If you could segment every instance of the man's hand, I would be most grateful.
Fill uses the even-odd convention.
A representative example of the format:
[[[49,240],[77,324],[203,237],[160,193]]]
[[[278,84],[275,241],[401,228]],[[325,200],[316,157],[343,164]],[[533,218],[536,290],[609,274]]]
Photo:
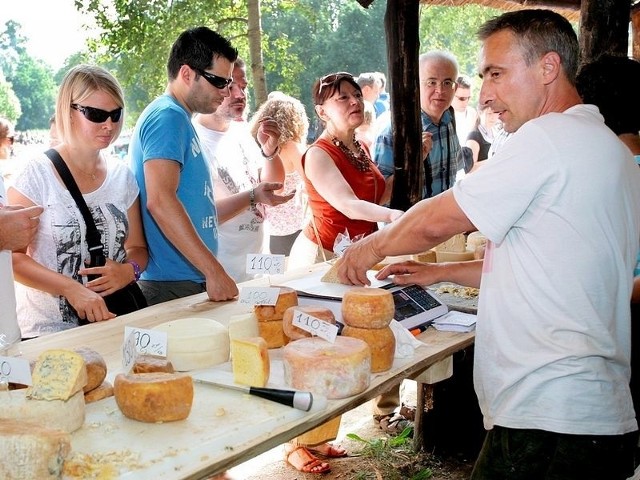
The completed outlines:
[[[341,283],[357,285],[369,285],[370,282],[366,275],[366,271],[385,258],[376,253],[374,249],[374,244],[377,233],[375,233],[351,245],[347,248],[338,265],[338,275]]]
[[[206,281],[206,288],[208,297],[212,301],[224,301],[233,300],[239,293],[237,286],[234,280],[228,275],[224,269],[218,268],[214,276],[207,276]]]
[[[278,148],[281,135],[278,125],[275,121],[269,117],[267,117],[260,121],[256,137],[261,147],[262,154],[267,157],[274,155]]]
[[[283,187],[283,183],[273,182],[261,182],[254,189],[256,203],[259,203],[271,206],[276,206],[285,203],[294,197],[295,191],[289,194],[283,195],[278,195],[274,192],[281,190]]]
[[[393,283],[400,285],[416,284],[421,285],[430,285],[442,281],[440,277],[443,268],[442,264],[430,263],[423,263],[412,261],[405,261],[385,266],[376,275],[377,280],[383,280],[394,274]]]
[[[44,209],[40,206],[25,207],[19,206],[5,206],[0,208],[0,250],[24,250],[31,242],[37,231],[39,223],[39,217],[42,213]]]

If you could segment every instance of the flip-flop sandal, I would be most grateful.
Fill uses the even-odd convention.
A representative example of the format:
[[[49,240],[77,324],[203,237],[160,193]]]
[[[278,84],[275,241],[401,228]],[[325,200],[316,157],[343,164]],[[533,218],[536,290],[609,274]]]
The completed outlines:
[[[298,446],[291,451],[287,453],[285,449],[285,461],[299,471],[305,473],[320,474],[328,472],[332,469],[329,464],[320,460],[316,457],[306,448],[302,446]]]
[[[413,426],[413,422],[400,413],[399,409],[395,409],[398,410],[385,415],[374,415],[374,420],[382,431],[390,435],[398,435],[403,432],[405,428]]]
[[[324,444],[313,447],[307,447],[310,451],[317,455],[327,458],[339,458],[346,457],[348,454],[347,450],[336,446],[329,443]]]

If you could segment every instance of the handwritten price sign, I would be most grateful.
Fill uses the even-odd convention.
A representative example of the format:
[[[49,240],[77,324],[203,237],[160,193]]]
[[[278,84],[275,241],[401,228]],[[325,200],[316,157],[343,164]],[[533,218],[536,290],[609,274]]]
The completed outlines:
[[[125,337],[122,348],[122,363],[123,369],[125,373],[129,373],[135,361],[137,355],[136,348],[136,340],[134,332],[132,332]]]
[[[248,306],[261,305],[274,305],[276,304],[280,289],[276,287],[242,287],[240,291],[239,300],[238,299],[239,304]]]
[[[332,324],[313,316],[298,310],[294,310],[294,314],[292,324],[314,335],[322,338],[334,344],[338,331],[338,327]]]
[[[266,274],[270,275],[277,274],[284,274],[285,255],[248,254],[246,264],[246,273],[251,274]]]
[[[135,335],[135,345],[137,353],[154,355],[164,357],[167,355],[167,334],[168,333],[150,329],[142,329],[125,326],[125,339],[132,333]]]
[[[32,379],[29,361],[25,359],[21,358],[0,356],[0,382],[8,384],[9,382],[27,385],[32,385]]]

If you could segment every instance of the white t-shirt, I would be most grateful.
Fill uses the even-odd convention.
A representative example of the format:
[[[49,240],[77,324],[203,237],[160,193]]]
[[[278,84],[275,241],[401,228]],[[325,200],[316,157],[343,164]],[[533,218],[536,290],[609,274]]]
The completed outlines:
[[[455,199],[470,220],[489,240],[483,266],[476,336],[474,382],[487,430],[495,426],[536,429],[571,434],[613,435],[631,432],[637,428],[629,387],[630,331],[630,302],[632,279],[640,237],[640,172],[628,150],[604,124],[601,116],[593,105],[577,105],[560,114],[548,114],[524,124],[497,153],[476,172],[452,187]]]
[[[13,187],[36,204],[44,206],[44,211],[40,218],[39,229],[27,252],[37,262],[49,269],[85,283],[87,278],[79,276],[76,272],[90,259],[85,236],[86,230],[84,220],[67,188],[57,179],[54,166],[47,156],[43,154],[28,163],[15,180]],[[124,246],[128,230],[127,212],[139,194],[137,183],[127,165],[115,159],[109,159],[106,179],[98,189],[83,196],[101,233],[105,256],[121,263],[126,257]],[[34,337],[72,328],[78,325],[77,314],[64,298],[16,283],[18,318],[23,337]]]
[[[231,122],[229,129],[225,132],[210,130],[195,120],[193,123],[203,146],[205,155],[211,163],[214,188],[214,198],[218,200],[255,187],[259,182],[259,171],[263,162],[259,148],[250,133],[245,122]],[[218,226],[218,251],[217,258],[228,274],[238,283],[252,278],[246,271],[246,254],[262,253],[265,239],[264,218],[264,206],[259,204],[253,209],[248,208],[237,215]]]
[[[16,304],[12,266],[12,252],[8,250],[0,250],[0,257],[0,352],[6,347],[20,340],[21,334],[17,321],[16,310]],[[2,177],[0,175],[0,208],[3,208],[7,203],[6,193]]]

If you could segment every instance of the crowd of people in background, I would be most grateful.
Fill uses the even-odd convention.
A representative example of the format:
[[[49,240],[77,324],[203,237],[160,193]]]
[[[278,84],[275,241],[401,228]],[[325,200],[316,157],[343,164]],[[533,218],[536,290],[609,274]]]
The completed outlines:
[[[636,85],[638,62],[606,59],[585,67],[577,83],[584,100],[599,106],[605,121],[627,147],[605,128],[596,107],[583,105],[576,86],[577,44],[568,24],[551,11],[507,13],[480,29],[482,87],[475,97],[472,78],[461,72],[454,53],[437,50],[421,53],[418,66],[419,98],[421,126],[423,200],[406,213],[390,205],[395,169],[392,116],[386,77],[383,72],[325,72],[311,87],[316,121],[310,121],[300,100],[274,91],[252,116],[247,110],[247,68],[230,41],[205,26],[186,30],[176,39],[169,54],[166,91],[145,108],[136,123],[125,160],[107,154],[122,130],[125,112],[124,96],[118,81],[102,67],[82,65],[70,69],[61,84],[48,138],[15,131],[12,123],[0,117],[0,172],[18,143],[44,145],[40,152],[23,159],[23,167],[0,184],[0,300],[16,312],[0,322],[0,349],[18,341],[114,318],[105,299],[133,283],[139,285],[149,305],[204,292],[212,302],[237,298],[238,283],[250,278],[244,267],[247,253],[285,254],[290,269],[334,259],[346,252],[339,274],[346,283],[366,283],[362,270],[381,260],[380,254],[418,253],[457,233],[480,230],[490,236],[489,259],[441,268],[410,263],[389,267],[380,273],[427,284],[445,278],[463,284],[487,283],[489,312],[479,318],[493,325],[479,326],[476,386],[490,433],[473,478],[509,478],[499,447],[507,438],[530,448],[535,459],[555,457],[541,445],[552,440],[563,449],[567,434],[594,441],[589,447],[595,458],[615,447],[618,478],[627,473],[630,432],[637,431],[629,392],[624,385],[629,376],[629,300],[632,258],[636,265],[640,206],[634,172],[625,162],[629,149],[640,156],[638,106],[627,110],[636,119],[620,125],[622,105],[612,105],[609,83],[599,89],[596,82],[619,66],[621,75],[609,81]],[[570,181],[587,169],[600,170],[610,154],[619,186],[604,182],[592,192],[593,220],[610,226],[598,245],[615,248],[617,255],[599,255],[597,271],[581,266],[594,260],[574,251],[578,262],[570,265],[559,256],[577,230],[585,233],[577,242],[590,242],[599,226],[577,219],[581,212],[566,207],[571,191],[592,187],[592,176]],[[329,458],[346,455],[345,449],[332,445],[339,425],[339,417],[287,444],[285,459],[304,473],[325,473],[331,467],[316,454]],[[551,334],[542,346],[536,336],[538,316],[563,319],[564,331],[585,334],[561,305],[570,296],[593,328],[607,331],[606,337],[564,356]],[[413,411],[403,404],[396,388],[373,400],[373,419],[386,433],[397,434],[413,419]],[[96,225],[105,258],[96,265],[89,249],[90,235],[83,212],[53,160],[55,154],[62,158]],[[544,353],[575,379],[561,381],[535,358],[518,367],[518,344]],[[558,407],[556,399],[568,392],[601,398],[604,391],[616,396],[616,406],[582,405],[576,417],[573,399]],[[542,250],[519,235],[546,220],[542,241],[557,239],[558,251]],[[601,305],[585,310],[591,298],[577,298],[589,289],[610,294],[614,320],[609,322]],[[517,334],[496,320],[507,303],[513,318],[523,315],[530,321]],[[532,275],[554,309],[533,305],[531,287],[519,283]],[[541,259],[553,258],[565,266],[561,284],[550,282]],[[500,352],[509,365],[506,373],[492,346],[492,336],[521,342]],[[549,289],[584,283],[584,292],[560,298]],[[505,300],[501,289],[510,287],[529,307]],[[589,149],[576,140],[560,153],[557,149],[573,135],[590,141]],[[538,111],[533,103],[553,99],[549,111]],[[578,416],[593,420],[591,411],[604,423],[589,427]],[[548,37],[564,47],[542,51]],[[589,454],[568,454],[570,462],[584,462]],[[523,406],[530,396],[541,399],[536,408]],[[522,42],[531,42],[528,56],[521,53]],[[591,388],[591,382],[605,385],[600,393]],[[584,357],[601,358],[608,367]],[[518,400],[511,404],[503,399],[507,394]],[[591,367],[598,378],[583,375]],[[516,438],[519,427],[527,434]]]

